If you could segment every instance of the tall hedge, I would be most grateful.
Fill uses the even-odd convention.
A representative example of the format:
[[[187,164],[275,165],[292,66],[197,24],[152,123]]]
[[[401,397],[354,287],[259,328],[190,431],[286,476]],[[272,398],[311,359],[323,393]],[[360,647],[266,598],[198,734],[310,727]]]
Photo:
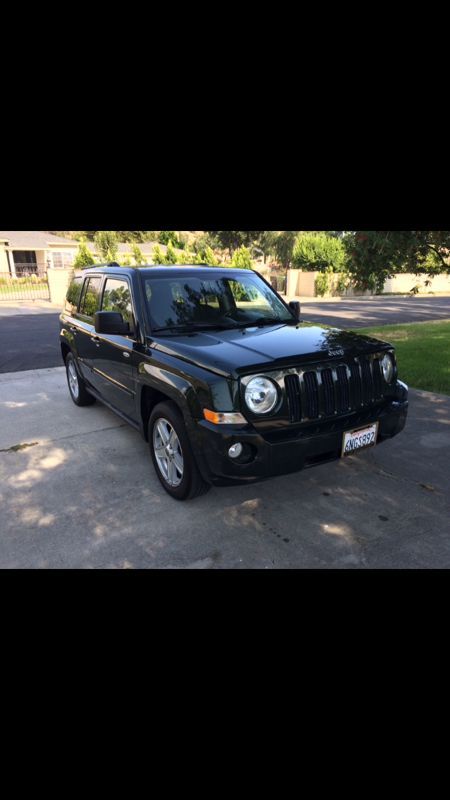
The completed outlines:
[[[294,245],[292,260],[292,264],[294,268],[309,271],[323,271],[330,269],[334,272],[340,272],[345,270],[347,257],[345,247],[340,239],[328,235],[324,232],[299,233]]]

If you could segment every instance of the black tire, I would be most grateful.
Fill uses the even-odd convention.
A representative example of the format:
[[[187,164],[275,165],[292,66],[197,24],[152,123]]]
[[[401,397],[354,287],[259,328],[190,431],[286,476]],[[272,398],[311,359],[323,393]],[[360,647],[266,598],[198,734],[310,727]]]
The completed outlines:
[[[65,359],[67,381],[70,395],[74,403],[78,406],[88,406],[95,403],[95,398],[87,391],[85,382],[81,376],[77,367],[76,361],[72,353],[69,352]],[[75,386],[75,374],[76,376],[76,389]]]
[[[154,407],[149,420],[148,436],[151,455],[156,473],[163,487],[170,496],[181,501],[192,499],[208,492],[211,486],[203,480],[196,463],[182,416],[175,404],[168,402],[163,402]],[[154,433],[157,440],[161,440],[157,426],[158,422],[162,424],[166,432],[171,427],[175,432],[179,446],[173,454],[174,465],[171,470],[176,469],[176,477],[179,481],[178,485],[173,485],[166,479],[160,466],[155,452]],[[175,457],[180,464],[180,455],[183,467],[181,473],[175,463]],[[160,458],[168,461],[171,457],[165,453]]]

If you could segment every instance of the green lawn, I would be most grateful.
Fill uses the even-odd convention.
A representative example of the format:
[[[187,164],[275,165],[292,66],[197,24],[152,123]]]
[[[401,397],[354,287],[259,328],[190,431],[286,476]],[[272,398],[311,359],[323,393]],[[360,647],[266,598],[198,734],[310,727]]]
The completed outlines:
[[[399,377],[414,388],[441,393],[450,394],[450,320],[442,321],[380,326],[354,330],[358,333],[367,334],[391,343],[395,347],[398,363]]]

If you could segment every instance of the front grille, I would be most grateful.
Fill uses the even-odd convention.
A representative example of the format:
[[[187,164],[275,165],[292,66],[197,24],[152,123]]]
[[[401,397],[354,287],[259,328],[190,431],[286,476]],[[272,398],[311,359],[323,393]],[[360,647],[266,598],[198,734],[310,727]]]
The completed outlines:
[[[297,422],[327,418],[362,410],[383,398],[383,382],[379,359],[368,356],[353,361],[350,365],[340,364],[304,372],[287,374],[284,379],[289,412],[290,422]]]

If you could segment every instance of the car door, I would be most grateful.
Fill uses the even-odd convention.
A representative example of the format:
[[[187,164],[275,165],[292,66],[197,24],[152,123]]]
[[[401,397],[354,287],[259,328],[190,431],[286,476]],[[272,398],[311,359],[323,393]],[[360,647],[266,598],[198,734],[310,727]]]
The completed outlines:
[[[130,331],[127,335],[96,334],[98,339],[93,356],[92,368],[94,373],[94,379],[102,396],[109,403],[132,420],[137,421],[138,417],[135,406],[136,396],[136,343],[135,339],[136,321],[133,303],[131,286],[127,278],[107,276],[104,284],[102,297],[101,310],[119,312],[122,316],[124,321],[129,323]]]
[[[85,380],[96,389],[99,390],[99,382],[93,372],[93,365],[99,344],[94,325],[94,313],[100,309],[101,291],[103,280],[102,276],[89,276],[85,280],[81,295],[79,310],[76,316],[76,326],[72,329],[76,339],[76,347],[79,367]]]

